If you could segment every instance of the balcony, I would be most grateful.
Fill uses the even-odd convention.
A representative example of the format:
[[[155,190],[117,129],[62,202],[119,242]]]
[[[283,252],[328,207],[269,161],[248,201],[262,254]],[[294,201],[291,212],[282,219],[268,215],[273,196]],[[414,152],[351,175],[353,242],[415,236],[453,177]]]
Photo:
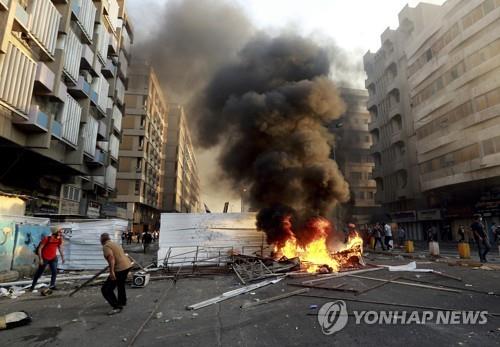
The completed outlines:
[[[0,0],[0,11],[8,11],[8,4],[9,0]]]
[[[118,108],[119,107],[114,106],[112,115],[113,127],[116,132],[121,132],[122,124],[122,114]]]
[[[402,137],[401,131],[399,130],[397,131],[392,133],[391,136],[391,144],[393,144],[401,141]]]
[[[57,138],[61,139],[62,137],[62,124],[59,122],[55,120],[53,120],[51,130],[52,135]]]
[[[113,35],[111,35],[108,44],[108,55],[112,55],[114,56],[118,55],[118,43],[116,37]]]
[[[18,3],[16,3],[15,6],[15,19],[14,24],[12,28],[13,31],[22,32],[28,34],[29,32],[30,16],[22,6]]]
[[[90,97],[92,91],[89,83],[85,80],[83,76],[79,76],[78,80],[75,86],[73,86],[68,89],[69,92],[73,97],[78,99]]]
[[[37,90],[43,93],[52,93],[54,88],[55,80],[55,75],[49,67],[43,62],[38,62],[35,77],[35,93]]]
[[[85,44],[83,46],[82,44],[81,63],[80,67],[87,70],[91,70],[92,74],[95,74],[95,71],[93,71],[94,53],[90,47],[89,45]]]
[[[97,135],[98,135],[97,139],[100,140],[106,140],[108,136],[107,127],[107,126],[104,120],[100,120],[99,123]]]
[[[32,105],[29,110],[28,119],[24,121],[14,121],[15,124],[25,130],[35,132],[48,132],[49,126],[49,116],[45,113],[40,110],[38,105]]]
[[[91,89],[90,92],[90,99],[92,103],[96,106],[97,106],[98,102],[98,95],[96,91],[95,93],[95,91]]]
[[[104,150],[96,149],[95,153],[93,158],[90,158],[87,162],[88,165],[93,166],[104,166],[106,162],[106,152],[102,151]]]
[[[111,59],[107,59],[106,62],[106,64],[102,67],[101,71],[104,77],[108,78],[112,78],[116,76],[117,70],[117,66],[114,65]]]

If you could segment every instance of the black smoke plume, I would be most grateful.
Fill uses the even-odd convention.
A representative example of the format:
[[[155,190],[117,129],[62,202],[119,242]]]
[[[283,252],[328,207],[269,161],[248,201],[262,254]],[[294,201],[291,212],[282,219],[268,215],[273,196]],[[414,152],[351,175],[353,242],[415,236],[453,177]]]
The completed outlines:
[[[210,79],[216,69],[235,58],[237,53],[254,32],[253,26],[243,10],[236,4],[227,0],[212,1],[204,0],[170,0],[160,7],[157,3],[148,2],[144,4],[142,0],[132,9],[137,13],[142,13],[142,18],[135,18],[136,26],[140,29],[134,44],[134,58],[145,59],[152,64],[165,91],[168,101],[183,104],[188,103],[195,93],[206,85],[206,81]],[[153,7],[155,11],[148,13],[143,13],[144,9]]]
[[[222,170],[237,191],[244,187],[250,190],[251,204],[255,209],[284,205],[294,210],[298,221],[317,215],[328,216],[337,202],[346,202],[350,196],[348,186],[331,155],[334,139],[327,126],[345,111],[345,106],[329,76],[332,63],[330,54],[312,41],[292,34],[271,38],[263,34],[250,41],[241,51],[237,61],[220,69],[206,87],[196,107],[198,143],[206,147],[222,145],[222,151],[218,161]],[[266,221],[261,219],[257,222],[265,229]],[[274,213],[262,213],[258,216],[274,216]],[[269,241],[274,237],[268,233]]]

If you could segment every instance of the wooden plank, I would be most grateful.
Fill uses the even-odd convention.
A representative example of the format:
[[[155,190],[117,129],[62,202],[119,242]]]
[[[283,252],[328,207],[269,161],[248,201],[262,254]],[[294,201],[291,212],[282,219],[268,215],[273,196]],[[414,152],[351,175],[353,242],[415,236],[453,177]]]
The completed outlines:
[[[415,287],[419,287],[429,289],[444,291],[457,293],[461,293],[462,291],[460,290],[442,287],[440,287],[415,283],[411,283],[398,281],[390,280],[376,278],[357,275],[348,275],[348,277],[358,278],[376,281],[379,281],[391,283],[403,285]]]
[[[293,296],[300,294],[305,293],[309,291],[309,288],[305,288],[286,293],[260,300],[260,301],[249,303],[243,304],[240,308],[245,309],[256,306],[279,300]]]

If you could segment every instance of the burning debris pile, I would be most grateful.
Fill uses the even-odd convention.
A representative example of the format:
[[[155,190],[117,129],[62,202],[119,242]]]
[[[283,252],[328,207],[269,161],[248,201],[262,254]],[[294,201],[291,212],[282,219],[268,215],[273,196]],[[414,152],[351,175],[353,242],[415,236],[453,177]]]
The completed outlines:
[[[334,232],[330,222],[321,216],[330,216],[337,202],[346,202],[349,198],[349,188],[331,155],[334,144],[333,134],[328,130],[328,125],[345,111],[345,106],[329,76],[332,63],[328,50],[303,37],[288,35],[272,38],[262,35],[248,43],[240,53],[239,60],[220,69],[205,89],[196,113],[199,117],[197,132],[199,143],[206,148],[218,145],[223,148],[218,163],[236,191],[247,186],[250,195],[252,209],[260,209],[257,224],[258,228],[266,233],[268,243],[288,257],[301,256],[301,260],[310,262],[309,271],[316,271],[324,264],[334,272],[350,261],[339,255],[331,256],[326,241]],[[354,251],[359,257],[361,238],[354,237],[338,251],[344,251],[356,246],[359,251]]]
[[[284,206],[276,206],[261,209],[257,217],[257,227],[266,232],[268,243],[273,244],[276,257],[284,256],[288,258],[300,257],[304,268],[309,272],[327,272],[338,271],[342,268],[355,267],[363,263],[362,257],[363,245],[363,239],[354,231],[348,234],[347,242],[341,244],[332,252],[328,246],[329,240],[333,235],[333,226],[327,219],[319,216],[309,218],[304,222],[294,227],[297,217],[293,210]]]

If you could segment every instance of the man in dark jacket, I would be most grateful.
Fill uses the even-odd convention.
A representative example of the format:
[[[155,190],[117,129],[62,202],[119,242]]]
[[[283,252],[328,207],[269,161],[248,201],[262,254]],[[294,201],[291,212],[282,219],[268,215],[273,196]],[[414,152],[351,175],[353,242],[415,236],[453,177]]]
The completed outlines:
[[[478,247],[478,251],[480,260],[483,263],[487,262],[486,255],[490,251],[490,246],[487,234],[485,231],[481,216],[476,216],[473,222],[470,227],[472,229],[473,235]]]

